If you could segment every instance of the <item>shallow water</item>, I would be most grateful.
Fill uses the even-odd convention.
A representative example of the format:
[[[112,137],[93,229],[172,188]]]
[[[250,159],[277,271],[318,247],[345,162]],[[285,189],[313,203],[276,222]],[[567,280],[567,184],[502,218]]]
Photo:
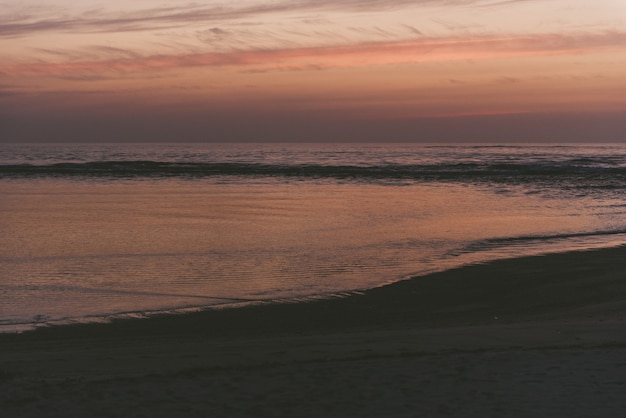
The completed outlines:
[[[38,323],[96,320],[114,315],[171,311],[254,301],[337,296],[460,265],[508,257],[618,245],[626,241],[626,207],[621,188],[598,188],[598,184],[620,184],[619,175],[603,182],[594,175],[586,185],[571,179],[574,174],[561,175],[551,184],[547,175],[533,182],[518,175],[513,182],[491,174],[492,180],[468,179],[347,178],[340,176],[305,176],[225,174],[198,177],[159,175],[85,175],[85,166],[79,167],[83,174],[5,175],[0,180],[0,225],[4,241],[0,251],[0,324],[3,331],[29,328]],[[317,165],[344,165],[354,149],[321,156]],[[288,164],[289,157],[280,149],[270,154],[276,168]],[[241,145],[214,158],[242,160]],[[299,156],[291,166],[310,164],[314,146]],[[60,157],[50,157],[54,162],[33,156],[37,166],[52,167]],[[354,157],[358,164],[367,167],[365,154],[372,151],[367,147]],[[180,151],[171,154],[185,160],[200,159],[198,151],[183,157]],[[480,159],[477,150],[467,150],[466,159]],[[70,159],[92,159],[76,150]],[[408,159],[407,151],[396,151],[396,158]],[[446,156],[439,154],[439,166],[444,165]],[[246,153],[262,160],[251,148]],[[615,161],[594,163],[620,166]],[[5,169],[17,161],[4,162]]]

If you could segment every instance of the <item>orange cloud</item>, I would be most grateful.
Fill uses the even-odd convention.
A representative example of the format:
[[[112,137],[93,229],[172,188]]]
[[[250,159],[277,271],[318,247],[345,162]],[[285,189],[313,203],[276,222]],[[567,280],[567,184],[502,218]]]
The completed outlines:
[[[11,76],[44,74],[55,76],[64,76],[82,74],[123,74],[195,67],[245,67],[249,71],[263,71],[318,68],[354,67],[400,63],[413,63],[437,61],[494,59],[505,58],[596,53],[617,50],[626,51],[626,33],[613,31],[594,33],[546,34],[524,35],[433,38],[384,42],[376,42],[347,45],[282,49],[246,50],[178,55],[160,55],[84,61],[52,62],[41,62],[0,66],[0,74]]]

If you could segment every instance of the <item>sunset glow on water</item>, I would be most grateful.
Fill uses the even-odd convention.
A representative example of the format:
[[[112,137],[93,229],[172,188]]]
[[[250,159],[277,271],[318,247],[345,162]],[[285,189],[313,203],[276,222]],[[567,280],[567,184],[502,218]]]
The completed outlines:
[[[338,296],[465,264],[533,254],[617,245],[624,242],[626,219],[623,199],[625,158],[624,147],[450,147],[346,145],[342,146],[270,145],[171,146],[146,144],[134,146],[51,146],[41,148],[40,156],[24,147],[4,147],[1,184],[3,244],[1,252],[2,325],[8,330],[39,322],[98,320],[113,315],[136,315],[238,303]],[[28,154],[32,161],[14,164]]]
[[[83,416],[198,416],[479,417],[622,416],[624,409],[626,283],[626,0],[0,0],[0,411],[6,417]]]

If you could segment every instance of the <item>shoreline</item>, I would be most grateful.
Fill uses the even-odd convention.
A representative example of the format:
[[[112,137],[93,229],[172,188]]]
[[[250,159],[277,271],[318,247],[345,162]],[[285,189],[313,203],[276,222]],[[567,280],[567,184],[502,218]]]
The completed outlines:
[[[502,322],[515,322],[541,319],[548,315],[583,313],[597,304],[626,302],[612,287],[622,285],[619,274],[626,269],[626,244],[617,247],[565,252],[496,260],[485,263],[468,265],[405,280],[341,297],[313,299],[302,301],[287,301],[250,303],[245,306],[202,309],[184,313],[167,313],[135,318],[115,318],[109,321],[44,326],[21,333],[1,333],[0,339],[62,338],[94,334],[114,336],[118,333],[148,334],[181,334],[197,332],[217,336],[225,336],[271,333],[306,333],[320,331],[396,326],[429,327],[488,324],[495,320]]]
[[[622,396],[626,366],[622,359],[626,351],[626,245],[614,248],[510,259],[459,268],[395,283],[344,298],[285,304],[270,304],[140,319],[117,320],[107,324],[84,324],[42,328],[20,334],[0,334],[3,355],[0,361],[0,406],[14,416],[38,416],[50,406],[66,405],[56,416],[80,416],[96,410],[98,416],[119,416],[96,409],[113,404],[162,417],[187,411],[189,416],[251,416],[268,415],[327,416],[486,416],[501,408],[500,416],[526,416],[573,412],[568,416],[607,416],[626,407]],[[318,396],[324,387],[333,388],[323,400]],[[559,403],[549,394],[560,389]],[[61,381],[64,389],[52,388]]]

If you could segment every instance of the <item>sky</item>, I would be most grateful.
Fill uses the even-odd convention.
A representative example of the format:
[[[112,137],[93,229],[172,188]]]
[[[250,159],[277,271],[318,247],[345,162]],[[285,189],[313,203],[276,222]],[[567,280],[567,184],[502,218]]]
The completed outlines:
[[[0,0],[0,142],[255,141],[495,142],[626,142],[626,0],[251,0],[227,1],[93,0]]]

